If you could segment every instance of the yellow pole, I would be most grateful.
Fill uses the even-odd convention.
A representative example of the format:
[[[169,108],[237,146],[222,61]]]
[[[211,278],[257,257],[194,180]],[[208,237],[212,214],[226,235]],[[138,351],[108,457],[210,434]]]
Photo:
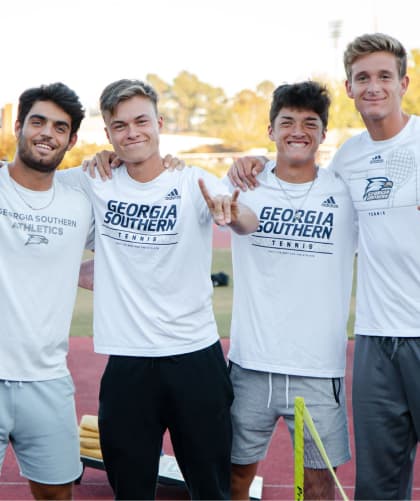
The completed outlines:
[[[305,405],[303,397],[295,397],[294,412],[295,412],[294,419],[295,428],[294,433],[294,498],[296,501],[300,501],[304,499],[304,413]]]

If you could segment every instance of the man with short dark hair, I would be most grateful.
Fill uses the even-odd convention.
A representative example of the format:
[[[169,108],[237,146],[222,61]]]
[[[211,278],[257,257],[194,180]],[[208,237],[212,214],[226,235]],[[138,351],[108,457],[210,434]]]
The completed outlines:
[[[258,464],[265,456],[278,421],[284,419],[292,436],[294,432],[294,398],[303,396],[334,468],[350,460],[344,380],[347,336],[346,329],[351,291],[355,238],[354,214],[349,193],[341,179],[336,175],[316,166],[316,153],[326,134],[330,99],[326,88],[313,80],[298,83],[281,85],[274,91],[270,112],[269,136],[276,146],[276,157],[258,177],[259,189],[241,194],[243,201],[259,215],[259,228],[247,238],[232,237],[234,292],[229,359],[231,363],[231,376],[235,397],[232,407],[233,435],[232,460],[232,500],[249,499],[249,489],[257,470]],[[304,499],[334,499],[335,490],[334,481],[311,436],[305,432],[304,463]]]
[[[0,169],[0,262],[0,319],[0,466],[3,461],[8,443],[12,445],[23,475],[28,478],[32,494],[37,499],[72,499],[72,482],[80,476],[81,470],[78,430],[74,398],[74,386],[66,362],[70,324],[76,295],[78,274],[83,249],[93,243],[93,218],[91,205],[85,194],[60,182],[55,175],[55,171],[67,151],[74,146],[84,111],[77,95],[61,82],[25,90],[20,97],[15,132],[17,139],[17,150],[14,159],[6,166]]]

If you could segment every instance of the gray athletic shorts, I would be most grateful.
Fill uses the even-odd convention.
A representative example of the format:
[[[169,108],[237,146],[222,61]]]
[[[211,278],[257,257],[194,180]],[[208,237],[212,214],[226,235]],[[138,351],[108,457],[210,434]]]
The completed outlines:
[[[232,362],[230,371],[234,392],[234,401],[231,409],[233,428],[232,463],[245,465],[255,463],[265,458],[272,437],[280,417],[284,418],[292,438],[294,433],[294,400],[297,396],[302,397],[317,429],[332,465],[337,466],[348,461],[350,457],[344,382],[343,378],[316,378],[269,373],[244,369]],[[304,443],[304,464],[306,468],[325,469],[326,465],[308,431],[305,426]]]
[[[74,393],[74,386],[71,376],[46,381],[28,382],[20,382],[0,380],[0,469],[3,462],[7,446],[10,441],[14,450],[22,475],[31,480],[40,483],[54,485],[66,484],[73,481],[79,477],[82,471],[77,418],[75,410]]]

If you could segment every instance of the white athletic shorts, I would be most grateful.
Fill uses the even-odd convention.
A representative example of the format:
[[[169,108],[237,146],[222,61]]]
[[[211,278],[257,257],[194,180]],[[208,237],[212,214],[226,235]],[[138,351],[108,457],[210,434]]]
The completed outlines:
[[[22,475],[35,482],[52,485],[59,485],[68,483],[73,481],[81,475],[82,467],[80,460],[80,449],[78,428],[74,397],[74,386],[71,376],[51,380],[31,382],[21,382],[0,380],[0,469],[3,462],[7,446],[10,443],[15,453]]]

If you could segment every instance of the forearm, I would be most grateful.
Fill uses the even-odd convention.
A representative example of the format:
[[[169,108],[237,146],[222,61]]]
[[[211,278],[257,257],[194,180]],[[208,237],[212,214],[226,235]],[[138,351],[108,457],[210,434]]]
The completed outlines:
[[[94,280],[94,259],[92,259],[82,262],[80,268],[79,277],[79,281],[78,283],[79,287],[84,288],[89,290],[93,290]]]

